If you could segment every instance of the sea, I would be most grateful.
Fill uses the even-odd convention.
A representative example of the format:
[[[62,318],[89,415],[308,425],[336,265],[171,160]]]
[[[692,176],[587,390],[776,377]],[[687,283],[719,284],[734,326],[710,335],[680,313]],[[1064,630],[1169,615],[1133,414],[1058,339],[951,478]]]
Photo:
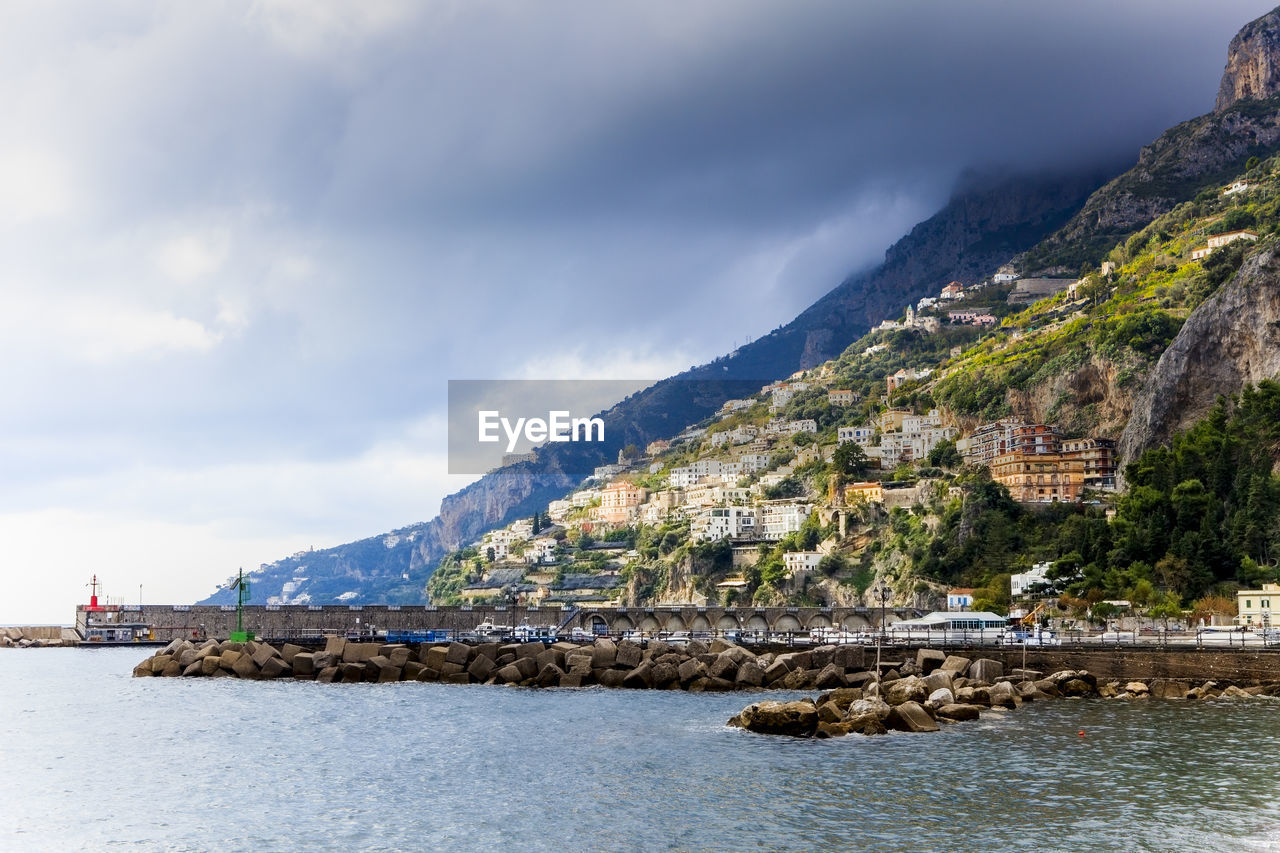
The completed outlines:
[[[754,700],[793,694],[720,694],[592,689],[548,690],[413,683],[336,685],[220,679],[133,679],[130,670],[152,650],[136,648],[0,650],[0,851],[907,851],[1244,851],[1280,849],[1280,704],[1273,700],[1203,702],[1072,700],[1033,703],[934,733],[804,740],[762,736],[727,727],[726,719]]]

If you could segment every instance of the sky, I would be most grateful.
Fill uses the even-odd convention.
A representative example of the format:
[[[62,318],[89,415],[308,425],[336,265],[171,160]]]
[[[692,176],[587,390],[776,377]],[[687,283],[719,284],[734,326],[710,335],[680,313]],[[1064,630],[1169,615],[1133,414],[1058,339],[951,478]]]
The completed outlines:
[[[0,624],[69,623],[95,572],[112,601],[183,604],[205,596],[237,569],[427,520],[468,478],[446,474],[445,400],[448,379],[655,379],[713,358],[784,323],[937,209],[965,170],[1016,171],[1127,163],[1166,127],[1211,109],[1231,35],[1270,7],[1262,3],[1090,2],[1050,4],[709,0],[695,4],[380,0],[174,3],[13,1],[0,6],[0,430]]]

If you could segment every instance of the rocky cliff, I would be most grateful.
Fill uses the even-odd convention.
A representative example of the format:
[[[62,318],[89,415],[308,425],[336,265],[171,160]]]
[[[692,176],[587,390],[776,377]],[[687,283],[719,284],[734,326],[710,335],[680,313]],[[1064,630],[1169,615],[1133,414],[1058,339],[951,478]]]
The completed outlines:
[[[1025,274],[1077,271],[1083,263],[1096,265],[1120,241],[1178,203],[1193,197],[1199,189],[1216,185],[1242,172],[1249,157],[1266,157],[1280,150],[1280,8],[1246,25],[1232,40],[1214,111],[1175,126],[1140,151],[1136,165],[1098,190],[1064,228],[1013,262]]]
[[[1246,384],[1280,376],[1280,260],[1274,247],[1267,247],[1248,259],[1233,278],[1192,313],[1168,349],[1162,355],[1135,403],[1133,413],[1118,445],[1122,460],[1130,461],[1152,446],[1168,442],[1176,431],[1187,428],[1207,414],[1220,395],[1237,392]]]
[[[1229,46],[1227,63],[1222,77],[1214,111],[1223,112],[1241,100],[1267,98],[1280,92],[1280,7],[1248,24],[1233,38]]]

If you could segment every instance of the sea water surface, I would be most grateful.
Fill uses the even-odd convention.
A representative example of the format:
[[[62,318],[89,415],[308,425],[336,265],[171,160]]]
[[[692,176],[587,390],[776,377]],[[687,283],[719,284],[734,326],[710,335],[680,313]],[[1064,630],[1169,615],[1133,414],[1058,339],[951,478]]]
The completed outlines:
[[[813,740],[771,738],[724,727],[725,720],[758,696],[591,689],[543,690],[410,683],[341,685],[223,679],[132,679],[131,669],[150,649],[4,650],[0,660],[0,851],[329,851],[926,850],[1270,850],[1280,846],[1280,786],[1274,770],[1280,751],[1280,704],[1272,700],[1194,703],[1069,700],[1040,703],[928,734]]]

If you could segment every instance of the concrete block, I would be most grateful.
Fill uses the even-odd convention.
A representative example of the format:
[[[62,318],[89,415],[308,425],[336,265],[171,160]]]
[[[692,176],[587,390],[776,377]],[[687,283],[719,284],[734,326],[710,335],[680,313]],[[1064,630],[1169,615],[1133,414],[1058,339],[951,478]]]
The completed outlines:
[[[612,640],[602,638],[597,640],[593,647],[592,658],[592,669],[608,669],[616,663],[617,648]]]
[[[908,732],[931,732],[938,731],[940,727],[921,705],[915,702],[906,703],[892,707],[884,722],[887,729]]]
[[[449,647],[445,646],[435,646],[427,647],[425,646],[420,649],[419,656],[419,661],[429,668],[434,669],[438,671],[447,660]]]
[[[467,672],[478,682],[483,682],[487,680],[497,667],[492,659],[485,655],[479,655],[467,666]]]
[[[314,653],[306,652],[298,652],[293,655],[292,662],[294,674],[298,676],[310,677],[314,675],[316,671],[315,665],[315,657]]]
[[[516,655],[517,659],[523,659],[527,658],[536,660],[539,654],[546,650],[545,644],[538,642],[528,642],[520,644],[516,650]]]
[[[338,666],[330,666],[321,670],[316,677],[316,681],[322,683],[331,683],[339,679],[341,670]]]
[[[616,652],[616,665],[624,667],[628,669],[633,669],[639,666],[644,657],[643,652],[639,645],[633,642],[624,640],[617,645]]]
[[[285,643],[280,650],[280,654],[283,660],[292,666],[296,655],[307,650],[302,647],[291,643]]]
[[[969,658],[959,656],[949,655],[944,660],[940,668],[950,672],[957,676],[964,674],[968,669],[971,663]]]
[[[933,649],[923,648],[918,650],[916,660],[916,666],[920,674],[926,676],[943,666],[947,657],[942,651]]]
[[[968,668],[967,677],[972,681],[977,681],[989,684],[995,684],[1004,674],[1003,664],[999,661],[988,659],[979,659],[972,662]]]
[[[346,645],[346,641],[345,637],[331,636],[326,637],[325,653],[333,655],[337,658],[341,659]]]
[[[273,678],[288,677],[292,675],[292,668],[279,657],[271,657],[261,666],[261,674],[263,678]]]
[[[232,670],[237,677],[244,679],[256,679],[260,677],[259,669],[250,655],[245,654],[238,657],[232,666]]]
[[[447,647],[446,662],[452,664],[465,665],[468,661],[472,651],[470,647],[465,644],[454,642]],[[431,665],[429,660],[427,665]]]
[[[266,642],[259,644],[253,653],[252,658],[253,662],[260,668],[264,667],[267,661],[271,659],[279,656],[279,651]]]

